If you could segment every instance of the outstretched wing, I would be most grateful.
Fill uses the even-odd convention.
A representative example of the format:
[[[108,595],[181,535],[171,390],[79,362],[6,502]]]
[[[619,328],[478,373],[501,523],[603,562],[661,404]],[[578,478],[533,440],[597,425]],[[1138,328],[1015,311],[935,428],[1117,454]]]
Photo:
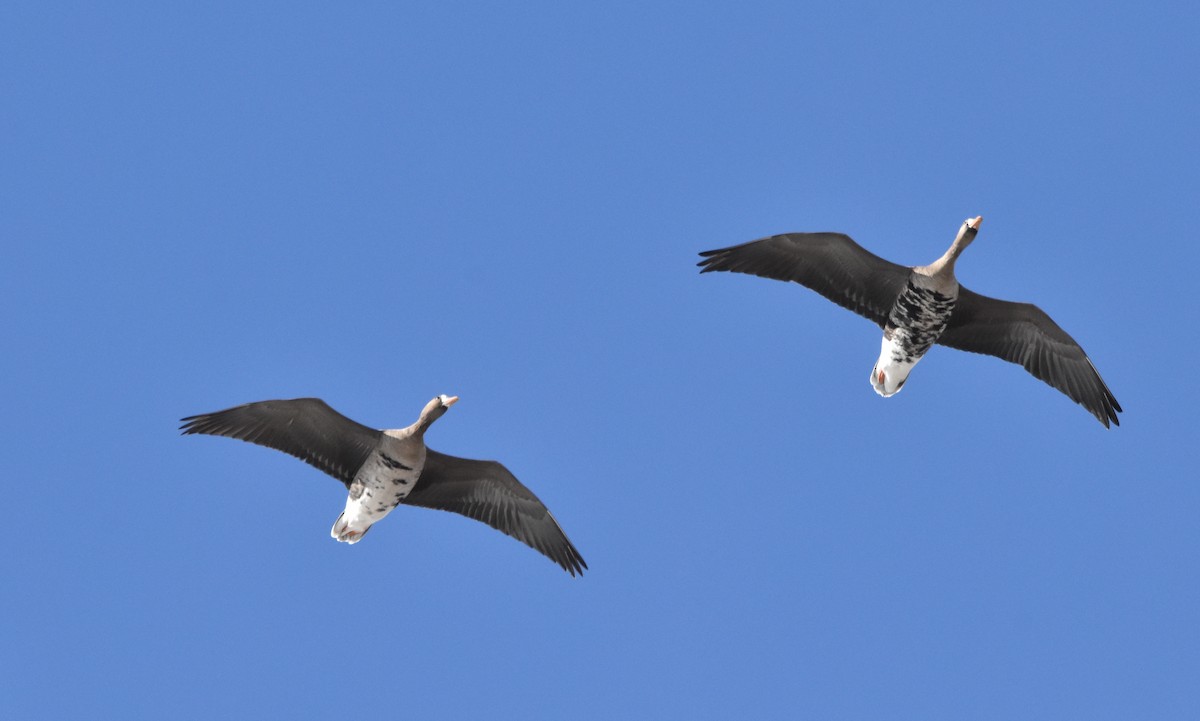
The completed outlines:
[[[339,480],[348,487],[356,474],[378,443],[381,432],[358,423],[342,415],[316,397],[288,400],[272,400],[251,403],[216,412],[182,418],[182,434],[204,434],[229,437],[276,449],[297,457]]]
[[[428,449],[424,468],[415,487],[403,502],[412,505],[458,513],[482,522],[522,542],[551,559],[573,576],[581,574],[587,565],[544,504],[499,462],[458,458]]]
[[[702,252],[701,272],[728,271],[798,283],[819,293],[828,299],[869,319],[881,327],[885,325],[891,307],[905,286],[912,269],[885,260],[864,249],[845,234],[822,232],[781,234],[723,249]]]
[[[1123,410],[1080,345],[1044,312],[1033,304],[1004,301],[980,295],[960,286],[958,299],[947,327],[937,342],[943,345],[965,351],[992,355],[1022,366],[1034,376],[1062,392],[1092,413],[1106,428],[1113,424],[1120,425],[1117,413]]]

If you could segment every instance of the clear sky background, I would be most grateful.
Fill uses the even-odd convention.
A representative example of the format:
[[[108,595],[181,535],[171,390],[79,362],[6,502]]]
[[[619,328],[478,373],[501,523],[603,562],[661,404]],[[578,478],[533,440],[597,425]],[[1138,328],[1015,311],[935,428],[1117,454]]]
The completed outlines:
[[[1193,3],[730,3],[634,3],[9,3],[0,8],[0,194],[4,549],[0,559],[0,708],[6,718],[467,718],[1186,719],[1200,718],[1200,483],[1195,472],[1197,394],[1197,12]],[[958,273],[975,292],[1039,304],[1085,347],[1126,411],[1114,431],[1014,365],[936,347],[896,398],[878,398],[866,378],[880,346],[878,328],[797,285],[726,274],[697,275],[697,252],[784,231],[839,230],[892,261],[920,265],[941,255],[966,216],[986,218]],[[355,547],[328,537],[346,494],[339,483],[281,453],[225,439],[178,436],[177,418],[255,400],[315,395],[372,427],[403,427],[437,393],[463,397],[427,438],[441,452],[501,460],[549,505],[591,567],[575,580],[523,545],[464,517],[402,507]]]

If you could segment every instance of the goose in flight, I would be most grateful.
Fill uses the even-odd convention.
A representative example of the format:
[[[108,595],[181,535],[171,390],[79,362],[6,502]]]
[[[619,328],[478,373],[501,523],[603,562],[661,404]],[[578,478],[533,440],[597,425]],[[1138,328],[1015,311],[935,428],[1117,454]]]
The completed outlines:
[[[947,252],[928,266],[907,267],[892,263],[867,251],[845,234],[828,232],[782,234],[722,249],[702,252],[701,272],[728,271],[799,283],[878,324],[883,330],[881,351],[869,378],[873,387],[881,396],[892,396],[903,387],[913,367],[935,343],[961,350],[991,355],[1021,365],[1034,376],[1057,389],[1092,413],[1106,428],[1118,424],[1121,407],[1079,344],[1040,309],[1032,304],[1004,301],[977,294],[960,285],[954,274],[956,259],[978,234],[982,216],[966,219]]]
[[[253,402],[217,412],[182,418],[182,434],[204,434],[234,438],[283,451],[302,460],[342,482],[349,491],[344,510],[331,529],[331,537],[350,544],[358,543],[369,529],[399,505],[404,504],[455,512],[485,523],[541,552],[573,576],[581,574],[587,565],[544,504],[499,462],[458,458],[426,448],[424,440],[425,431],[459,399],[455,396],[438,395],[425,406],[416,422],[406,428],[378,431],[347,418],[318,398]]]

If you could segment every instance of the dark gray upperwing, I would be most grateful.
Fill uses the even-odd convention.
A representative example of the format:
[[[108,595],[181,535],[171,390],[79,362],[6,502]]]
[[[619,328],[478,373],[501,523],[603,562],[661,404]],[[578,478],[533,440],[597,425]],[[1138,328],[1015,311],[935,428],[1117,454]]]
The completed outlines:
[[[911,269],[883,259],[864,249],[845,234],[825,232],[781,234],[723,249],[702,252],[701,272],[728,271],[798,283],[817,292],[832,301],[865,317],[883,328],[893,304],[906,285]]]
[[[297,457],[349,486],[357,472],[377,445],[382,433],[345,417],[316,397],[288,400],[272,400],[251,403],[212,413],[182,418],[182,434],[204,434],[229,437],[276,449]]]
[[[412,505],[458,513],[482,522],[522,542],[551,559],[573,576],[581,574],[587,565],[544,504],[499,462],[458,458],[428,449],[424,468],[415,487],[403,502]]]
[[[980,295],[960,286],[959,295],[947,328],[937,342],[942,345],[961,350],[995,356],[1022,366],[1034,376],[1059,390],[1091,412],[1107,428],[1111,424],[1120,425],[1117,413],[1123,410],[1080,345],[1044,312],[1033,304],[1004,301]]]

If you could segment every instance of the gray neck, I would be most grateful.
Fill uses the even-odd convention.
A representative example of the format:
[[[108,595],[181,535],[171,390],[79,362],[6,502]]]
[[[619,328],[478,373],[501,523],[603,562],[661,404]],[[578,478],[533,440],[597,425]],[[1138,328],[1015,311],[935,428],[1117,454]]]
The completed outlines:
[[[432,404],[424,410],[418,420],[411,427],[412,435],[421,437],[433,422],[445,414],[447,408],[439,404],[433,405]]]
[[[925,267],[925,274],[935,278],[950,280],[954,279],[954,269],[956,261],[963,251],[975,238],[977,231],[971,229],[964,223],[954,241],[946,252],[935,262]]]

